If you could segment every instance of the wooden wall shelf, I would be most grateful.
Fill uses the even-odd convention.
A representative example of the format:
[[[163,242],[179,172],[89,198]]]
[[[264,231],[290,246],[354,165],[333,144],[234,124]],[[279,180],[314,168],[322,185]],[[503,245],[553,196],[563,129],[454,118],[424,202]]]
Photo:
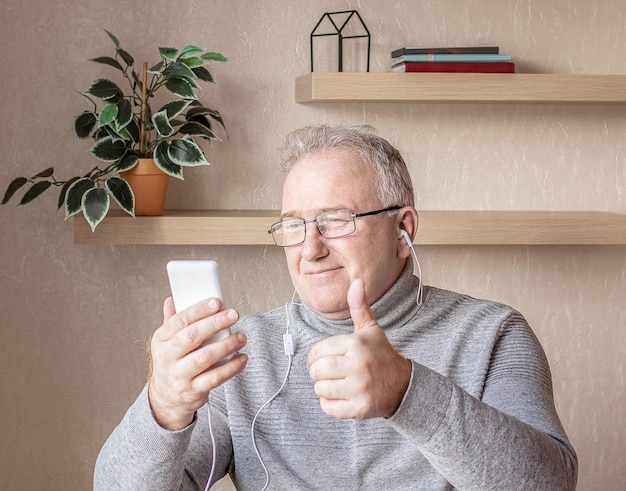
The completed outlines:
[[[425,210],[419,212],[420,226],[415,242],[419,245],[626,245],[626,215],[606,212],[570,211],[439,211]],[[203,211],[167,210],[162,217],[138,217],[134,219],[121,211],[111,211],[93,234],[84,217],[80,216],[74,217],[74,243],[84,245],[108,244],[123,245],[265,245],[274,244],[267,232],[270,225],[278,219],[279,212],[275,210],[243,210]]]
[[[626,103],[626,75],[539,74],[429,73],[354,72],[334,73],[315,72],[296,78],[296,102],[344,102],[359,101],[382,102],[464,102],[487,103],[498,102],[521,103]]]
[[[79,215],[74,218],[74,243],[87,245],[104,244],[129,245],[260,245],[273,244],[273,240],[267,232],[272,223],[279,219],[279,212],[268,210],[166,210],[162,216],[145,216],[133,218],[121,210],[112,210],[93,233],[83,216]]]

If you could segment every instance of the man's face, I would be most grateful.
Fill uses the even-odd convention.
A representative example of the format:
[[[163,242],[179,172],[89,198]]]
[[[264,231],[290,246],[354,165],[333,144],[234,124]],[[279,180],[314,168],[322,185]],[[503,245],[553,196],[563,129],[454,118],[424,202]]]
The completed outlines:
[[[308,224],[305,243],[284,248],[288,267],[294,285],[301,299],[312,309],[327,318],[342,319],[350,317],[347,301],[348,287],[353,280],[359,278],[364,280],[367,299],[370,306],[395,282],[403,267],[405,259],[398,257],[398,228],[396,216],[389,217],[385,212],[378,215],[356,218],[356,231],[348,236],[330,239],[322,238],[313,222]],[[343,150],[334,149],[305,156],[293,166],[285,181],[283,192],[282,217],[313,219],[320,213],[328,210],[346,208],[355,213],[371,212],[383,207],[376,194],[374,173],[355,156]]]

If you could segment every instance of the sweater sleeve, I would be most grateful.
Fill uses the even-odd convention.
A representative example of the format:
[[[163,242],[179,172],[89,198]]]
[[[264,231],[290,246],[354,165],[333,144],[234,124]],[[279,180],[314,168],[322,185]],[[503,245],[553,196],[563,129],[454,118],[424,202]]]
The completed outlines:
[[[389,421],[392,427],[415,445],[437,471],[458,489],[469,490],[533,489],[558,490],[575,490],[577,475],[577,460],[575,452],[568,442],[554,407],[550,372],[545,355],[538,341],[522,317],[513,316],[504,322],[495,343],[481,397],[475,397],[454,383],[451,379],[415,362],[409,388],[398,410]]]
[[[96,462],[94,474],[94,491],[131,490],[135,491],[176,490],[204,490],[209,475],[212,459],[212,450],[207,421],[207,406],[202,407],[191,425],[181,431],[170,431],[161,427],[153,417],[145,387],[119,424],[111,434],[101,449]],[[232,453],[230,449],[230,439],[223,430],[222,415],[212,410],[214,432],[218,443],[216,447],[220,450],[213,482],[224,476]]]

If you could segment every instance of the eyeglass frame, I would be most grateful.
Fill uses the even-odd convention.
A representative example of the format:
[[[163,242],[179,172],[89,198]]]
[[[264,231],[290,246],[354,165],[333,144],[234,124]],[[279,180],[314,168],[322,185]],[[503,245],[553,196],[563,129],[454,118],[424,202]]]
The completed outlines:
[[[328,239],[332,239],[344,237],[353,234],[356,230],[356,223],[355,219],[360,217],[373,216],[381,213],[400,210],[403,206],[396,205],[378,210],[356,214],[349,209],[343,208],[328,210],[318,214],[317,216],[311,219],[306,219],[294,217],[289,217],[285,220],[301,220],[304,227],[303,230],[304,232],[302,240],[293,244],[283,245],[278,244],[273,232],[274,227],[280,224],[284,221],[282,219],[277,222],[273,223],[268,231],[268,234],[272,235],[275,245],[282,247],[290,247],[302,244],[306,239],[307,228],[306,224],[316,222],[316,227],[321,237]],[[347,211],[350,213],[354,227],[353,230],[347,233],[331,237],[326,237],[320,228],[320,225],[318,221],[319,217],[327,213],[338,211]]]

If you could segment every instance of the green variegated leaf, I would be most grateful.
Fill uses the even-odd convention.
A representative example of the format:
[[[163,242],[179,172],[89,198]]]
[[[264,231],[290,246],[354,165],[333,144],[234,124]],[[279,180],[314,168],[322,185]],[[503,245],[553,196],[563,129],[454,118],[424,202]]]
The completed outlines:
[[[171,160],[168,154],[170,143],[166,141],[163,141],[155,148],[154,155],[155,164],[165,173],[173,177],[183,180],[183,168]]]
[[[115,120],[113,123],[115,131],[115,132],[121,139],[126,140],[131,140],[131,136],[128,131],[124,128],[119,128],[117,123]]]
[[[220,123],[225,132],[226,130],[227,132],[225,124],[222,118],[220,113],[216,111],[211,112],[213,113],[209,113],[212,119],[213,119],[219,123]]]
[[[125,128],[131,121],[133,116],[132,109],[130,102],[126,99],[122,99],[117,103],[118,112],[117,117],[118,129]]]
[[[31,180],[39,179],[42,178],[47,178],[53,175],[54,171],[54,167],[50,167],[41,171],[31,178]]]
[[[193,85],[186,79],[182,78],[174,78],[166,81],[165,86],[174,94],[187,99],[196,99],[196,97]]]
[[[210,120],[206,117],[202,115],[198,115],[191,118],[186,122],[191,123],[196,123],[201,125],[204,126],[212,131],[213,127],[213,126]]]
[[[65,211],[66,219],[78,213],[81,209],[83,195],[88,191],[96,186],[94,181],[86,177],[80,179],[75,182],[68,188],[65,203]]]
[[[130,186],[126,180],[118,176],[115,176],[108,179],[105,184],[108,191],[121,208],[129,214],[129,215],[134,216],[135,199],[134,194]]]
[[[221,54],[217,52],[208,52],[201,55],[201,59],[205,60],[224,62],[228,59]]]
[[[105,57],[99,57],[91,59],[90,61],[108,65],[113,67],[123,72],[123,68],[121,64],[115,59],[111,57],[103,56]]]
[[[118,113],[118,109],[117,104],[108,104],[101,109],[100,115],[99,122],[101,126],[105,126],[111,123],[117,117]]]
[[[128,131],[128,132],[133,142],[137,143],[140,139],[140,130],[138,125],[134,119],[124,128]]]
[[[134,58],[126,51],[120,48],[117,51],[117,53],[129,67],[133,65],[134,63]]]
[[[165,69],[163,73],[166,79],[174,78],[173,79],[179,78],[183,78],[188,80],[192,80],[198,78],[195,74],[188,66],[180,62],[176,62],[171,64]]]
[[[205,116],[209,116],[216,121],[226,130],[225,125],[222,119],[221,115],[218,111],[208,108],[200,106],[195,107],[191,108],[187,111],[186,116],[189,121],[195,121],[199,122],[203,125],[203,120],[197,117],[201,115]],[[209,127],[213,127],[212,126],[209,122]]]
[[[109,37],[113,42],[115,45],[115,47],[119,49],[120,45],[118,40],[117,37],[107,30],[105,30],[105,31]]]
[[[16,192],[28,182],[28,179],[24,177],[18,177],[13,180],[9,185],[2,200],[1,204],[6,204]]]
[[[205,158],[201,148],[192,140],[180,138],[171,140],[168,150],[168,157],[175,163],[182,166],[188,166],[209,165],[209,162]]]
[[[176,118],[170,120],[170,124],[174,127],[180,126],[181,125],[185,123],[186,121]]]
[[[214,80],[211,73],[210,74],[209,70],[202,66],[196,66],[198,67],[193,67],[192,70],[197,77],[201,80],[210,83],[214,83]]]
[[[185,65],[191,68],[202,66],[204,64],[204,60],[198,57],[192,57],[185,59],[181,60]]]
[[[90,151],[94,156],[100,160],[107,162],[113,162],[122,158],[127,150],[126,144],[122,141],[114,139],[110,137],[107,137],[100,140],[94,145]]]
[[[93,139],[97,141],[102,139],[108,136],[112,137],[116,136],[110,127],[100,127],[98,128],[97,128],[93,135]]]
[[[70,186],[79,179],[81,178],[77,176],[73,177],[64,184],[61,189],[58,199],[57,206],[57,210],[59,210],[65,203],[67,192]]]
[[[169,121],[166,109],[155,114],[152,119],[153,124],[157,132],[160,136],[167,137],[171,136],[175,132]]]
[[[175,48],[169,47],[159,47],[159,52],[162,58],[173,60],[175,60],[179,51]]]
[[[192,117],[191,117],[185,122],[193,123],[197,123],[206,127],[212,130],[213,126],[212,122],[205,116],[203,115],[197,115]]]
[[[207,140],[212,140],[217,139],[217,136],[211,131],[210,127],[204,125],[194,121],[195,122],[190,122],[183,125],[179,128],[178,132],[187,135],[200,137]]]
[[[49,188],[53,183],[49,181],[39,181],[31,186],[24,195],[18,205],[24,205],[28,204],[38,197]]]
[[[194,117],[198,115],[211,115],[217,112],[209,108],[202,106],[198,106],[194,105],[194,107],[192,107],[187,111],[186,115],[188,119],[192,119]]]
[[[97,226],[105,217],[108,212],[110,205],[110,198],[107,190],[103,188],[94,188],[89,190],[83,195],[81,207],[82,207],[83,213],[89,224],[93,232]]]
[[[167,116],[170,120],[174,118],[180,114],[189,106],[192,101],[188,99],[183,99],[179,100],[175,100],[168,103],[159,109],[159,112],[163,111],[167,111]]]
[[[197,56],[198,55],[204,52],[204,50],[196,46],[192,45],[187,45],[181,49],[178,55],[178,59],[186,59]]]
[[[133,81],[133,89],[137,87],[138,86],[141,92],[141,82],[138,74],[133,68],[131,71],[131,77]]]
[[[113,82],[107,79],[96,79],[92,84],[86,93],[103,100],[108,101],[117,101],[121,97],[123,97],[123,93],[119,86]]]
[[[139,161],[139,157],[135,154],[131,152],[127,152],[120,160],[117,165],[117,172],[124,172],[129,170],[135,167]]]
[[[92,112],[85,111],[76,118],[74,126],[75,128],[75,132],[78,138],[84,139],[90,136],[96,127],[98,119],[96,114]]]
[[[165,65],[163,60],[160,61],[160,62],[153,66],[148,69],[148,73],[160,73],[163,69]]]

